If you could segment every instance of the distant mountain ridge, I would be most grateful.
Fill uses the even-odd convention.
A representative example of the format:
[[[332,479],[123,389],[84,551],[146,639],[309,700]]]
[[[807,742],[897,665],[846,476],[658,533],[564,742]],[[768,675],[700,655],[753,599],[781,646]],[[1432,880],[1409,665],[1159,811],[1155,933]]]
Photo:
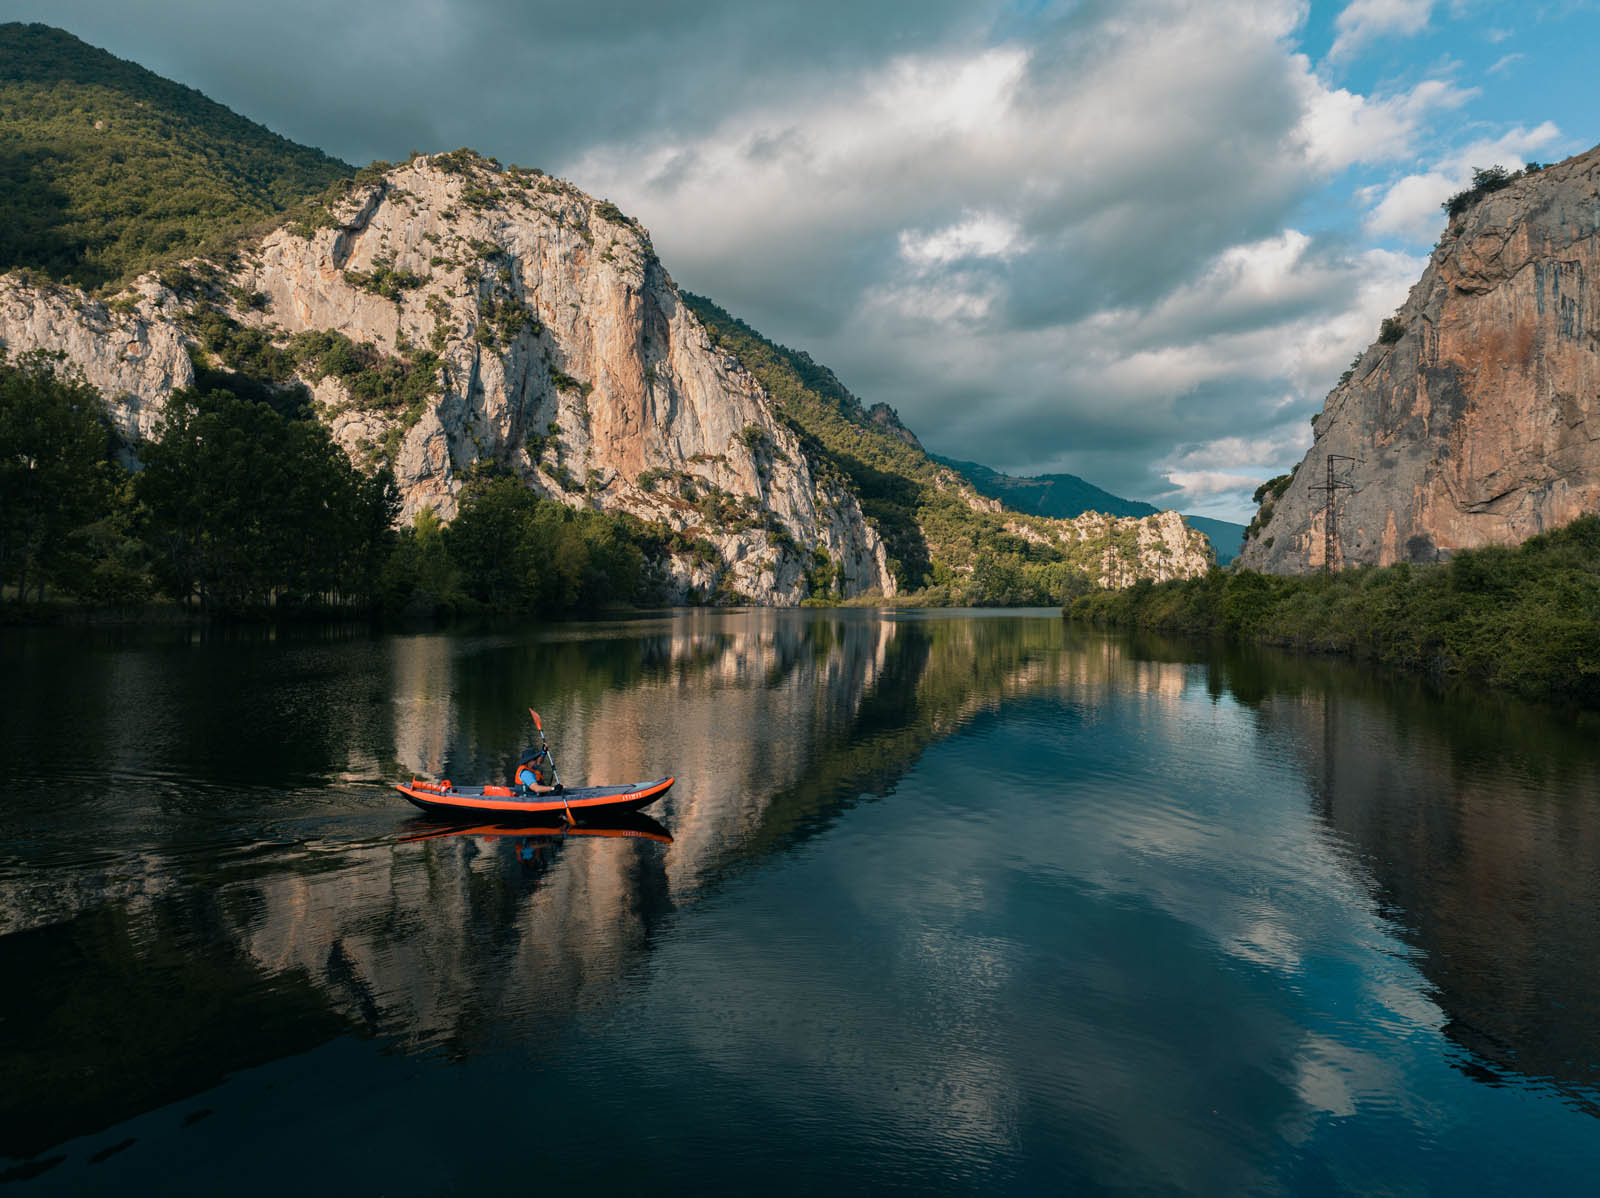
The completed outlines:
[[[1073,474],[1051,474],[1021,477],[1005,475],[981,464],[930,455],[938,462],[957,471],[983,495],[997,499],[1014,510],[1057,518],[1069,519],[1090,511],[1125,517],[1142,517],[1156,514],[1160,509],[1148,503],[1118,497]],[[1245,531],[1245,525],[1185,514],[1183,520],[1210,539],[1219,565],[1227,565],[1240,551]]]

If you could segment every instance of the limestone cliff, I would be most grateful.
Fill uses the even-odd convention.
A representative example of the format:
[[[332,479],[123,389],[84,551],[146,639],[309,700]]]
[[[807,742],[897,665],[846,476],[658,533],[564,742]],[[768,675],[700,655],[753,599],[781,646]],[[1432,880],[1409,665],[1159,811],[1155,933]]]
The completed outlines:
[[[0,277],[0,344],[13,357],[36,351],[62,354],[82,372],[86,381],[110,400],[122,434],[131,442],[151,435],[165,399],[172,390],[191,386],[195,378],[181,329],[147,303],[131,309],[126,303],[114,309],[76,289],[10,275]]]
[[[39,349],[63,352],[104,393],[130,444],[151,435],[168,394],[219,370],[282,387],[305,386],[315,412],[355,463],[394,471],[407,521],[426,508],[450,520],[466,475],[483,464],[512,472],[535,491],[567,505],[631,514],[678,534],[666,569],[669,595],[789,605],[807,597],[817,577],[832,579],[843,598],[900,588],[883,539],[837,457],[816,461],[810,435],[684,301],[640,226],[615,208],[539,171],[502,166],[466,150],[359,175],[341,195],[227,254],[148,274],[111,302],[19,275],[0,276],[0,344],[13,353]],[[1210,565],[1199,538],[1174,517],[1080,525],[1006,513],[1028,527],[1021,539],[1046,544],[1104,586],[1201,573]],[[852,418],[922,460],[918,440],[884,404],[867,410],[849,396]],[[931,482],[973,517],[999,517],[1001,509],[953,471],[940,469]],[[805,358],[809,372],[847,395],[829,371]],[[954,574],[970,573],[976,562],[952,562]]]
[[[1461,548],[1514,543],[1600,507],[1600,320],[1588,281],[1600,277],[1600,156],[1598,149],[1515,180],[1508,187],[1487,194],[1451,221],[1419,283],[1377,340],[1330,395],[1315,422],[1315,442],[1279,497],[1265,503],[1239,561],[1248,568],[1287,573],[1319,569],[1327,559],[1326,502],[1326,463],[1333,457],[1337,487],[1335,566],[1436,561]]]
[[[281,334],[332,329],[395,356],[429,345],[441,362],[438,395],[419,411],[383,412],[362,403],[334,376],[317,382],[317,396],[338,440],[356,458],[390,447],[407,517],[425,506],[452,517],[462,472],[485,459],[510,467],[541,492],[567,503],[628,512],[707,539],[721,560],[684,558],[676,563],[681,583],[709,592],[725,564],[730,590],[761,602],[796,602],[805,595],[804,571],[815,548],[839,564],[846,594],[894,590],[881,543],[849,491],[814,477],[794,435],[776,420],[762,390],[738,363],[710,349],[700,324],[683,306],[642,229],[611,206],[533,171],[507,171],[460,152],[415,160],[356,193],[320,230],[280,229],[245,258],[231,280],[235,293],[265,297],[263,313],[235,308],[234,316]]]
[[[14,353],[37,348],[63,351],[102,390],[130,441],[149,434],[168,393],[195,380],[184,346],[202,344],[207,320],[259,333],[313,393],[317,411],[355,461],[393,466],[408,519],[425,507],[451,519],[464,475],[479,462],[511,469],[536,490],[569,505],[629,512],[682,533],[692,547],[667,563],[677,597],[716,592],[761,603],[798,603],[818,552],[834,565],[845,595],[896,591],[880,540],[847,487],[814,475],[794,433],[776,418],[763,390],[734,359],[711,348],[696,318],[684,308],[642,229],[609,205],[533,171],[502,170],[472,154],[459,153],[412,161],[352,189],[343,203],[244,248],[218,271],[207,262],[145,278],[109,308],[72,289],[0,279],[0,342]],[[333,346],[366,368],[416,374],[413,402],[402,407],[361,396],[357,376],[306,353],[303,333],[334,334]],[[246,369],[223,348],[213,366]]]

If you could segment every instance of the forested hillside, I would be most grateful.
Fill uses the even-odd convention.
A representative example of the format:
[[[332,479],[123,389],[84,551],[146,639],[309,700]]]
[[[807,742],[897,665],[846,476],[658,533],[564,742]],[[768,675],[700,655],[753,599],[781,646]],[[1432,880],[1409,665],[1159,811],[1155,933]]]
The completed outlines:
[[[868,410],[831,372],[804,353],[774,343],[705,297],[683,293],[717,344],[731,351],[764,385],[818,467],[844,477],[883,538],[901,590],[931,592],[935,601],[977,604],[1057,603],[1088,588],[1105,572],[1107,552],[1141,558],[1134,530],[1099,528],[1069,531],[1058,522],[987,506],[958,473],[930,457],[885,407]]]
[[[0,23],[0,273],[23,266],[88,289],[124,280],[169,256],[193,253],[254,223],[282,215],[296,203],[354,172],[348,165],[277,135],[188,88],[91,46],[61,30],[38,24]]]

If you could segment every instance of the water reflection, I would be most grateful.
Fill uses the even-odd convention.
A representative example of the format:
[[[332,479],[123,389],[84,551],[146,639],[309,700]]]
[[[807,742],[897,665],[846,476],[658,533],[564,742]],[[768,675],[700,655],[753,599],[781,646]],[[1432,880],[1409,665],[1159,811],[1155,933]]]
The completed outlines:
[[[780,1009],[803,1030],[782,1045],[795,1070],[876,1095],[877,1111],[946,1109],[972,1151],[1001,1152],[1032,1119],[1093,1156],[1084,1104],[1135,1153],[1160,1155],[1163,1143],[1211,1143],[1186,1113],[1150,1109],[1120,1036],[1167,1045],[1172,1030],[1200,1025],[1217,1038],[1200,1059],[1160,1080],[1178,1100],[1213,1103],[1250,1135],[1309,1143],[1312,1113],[1349,1118],[1363,1095],[1405,1091],[1399,1068],[1238,965],[1304,985],[1329,966],[1314,944],[1377,912],[1356,992],[1374,1019],[1440,1031],[1458,1047],[1452,1061],[1478,1080],[1550,1079],[1594,1114],[1600,1026],[1595,904],[1600,897],[1600,776],[1586,731],[1518,706],[1435,696],[1322,663],[1073,634],[1054,616],[702,611],[514,634],[287,638],[27,634],[0,642],[0,666],[15,683],[0,705],[10,763],[31,801],[0,806],[0,976],[37,982],[0,990],[0,1065],[29,1084],[0,1086],[0,1154],[20,1159],[203,1092],[236,1072],[355,1034],[423,1059],[465,1061],[509,1050],[535,1060],[589,1012],[643,1010],[637,980],[655,966],[656,1019],[680,1019],[735,966],[753,992],[780,974],[775,990],[682,1031],[722,1075],[774,1066],[761,1021]],[[696,964],[706,926],[681,934],[687,915],[823,842],[853,870],[833,885],[860,889],[861,910],[898,912],[921,937],[907,956],[862,961],[852,1029],[808,1025],[818,978],[860,948],[862,915],[816,945],[785,938],[792,911],[748,912],[715,961]],[[651,820],[572,831],[443,826],[416,819],[386,785],[407,775],[502,780],[528,736],[527,706],[537,705],[568,783],[678,777]],[[853,858],[835,834],[915,777],[913,800],[968,831],[933,840],[905,804],[874,807],[876,837]],[[1213,1078],[1282,1058],[1287,1089],[1206,1098]],[[862,1057],[930,1049],[943,1067],[862,1076]],[[1237,1162],[1187,1176],[1250,1189],[1267,1173]],[[907,989],[871,1016],[880,970],[901,974]],[[927,753],[970,741],[966,757],[941,756],[937,786],[917,771]],[[1050,1044],[1074,1046],[1046,1077],[1028,1053]],[[981,931],[947,943],[917,921],[932,919]],[[1389,966],[1388,927],[1415,953]],[[1003,716],[1021,729],[1014,744],[993,739]],[[1155,1029],[1116,1030],[1133,1009]],[[983,904],[1009,884],[1004,918]],[[1211,978],[1217,945],[1234,965]]]
[[[0,815],[0,975],[48,978],[39,989],[0,997],[0,1059],[47,1083],[42,1093],[12,1086],[0,1100],[0,1152],[17,1157],[215,1084],[223,1075],[354,1030],[419,1051],[471,1052],[474,1044],[556,1033],[566,1014],[603,1003],[676,901],[827,820],[846,802],[888,791],[919,750],[975,711],[1041,682],[1059,661],[1059,620],[981,626],[904,624],[864,615],[833,620],[697,612],[549,636],[419,637],[303,643],[245,636],[202,642],[162,635],[109,645],[42,634],[6,644],[8,664],[34,699],[5,709],[13,760],[39,800]],[[499,851],[487,835],[423,836],[382,788],[351,783],[408,774],[501,777],[526,739],[528,702],[538,702],[567,779],[622,779],[676,772],[683,779],[662,812],[677,839],[669,854],[659,836],[550,838],[530,852]],[[241,1020],[264,1031],[241,1042],[228,1031]]]
[[[1371,878],[1372,903],[1418,951],[1415,959],[1445,1017],[1441,1031],[1462,1050],[1451,1059],[1470,1076],[1493,1084],[1509,1076],[1555,1083],[1579,1107],[1600,1116],[1600,882],[1600,787],[1593,722],[1490,696],[1437,695],[1415,679],[1377,679],[1341,662],[1309,661],[1275,653],[1210,653],[1199,656],[1184,645],[1142,637],[1138,655],[1173,662],[1205,660],[1212,691],[1242,697],[1256,710],[1258,731],[1275,750],[1300,763],[1315,813],[1356,851],[1361,871]]]

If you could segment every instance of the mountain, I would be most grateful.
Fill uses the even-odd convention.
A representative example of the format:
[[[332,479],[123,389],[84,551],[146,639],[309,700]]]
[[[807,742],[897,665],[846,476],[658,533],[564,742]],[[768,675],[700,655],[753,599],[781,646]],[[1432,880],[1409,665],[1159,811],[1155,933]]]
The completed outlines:
[[[977,463],[954,460],[932,455],[936,461],[958,472],[982,494],[998,500],[1013,510],[1069,520],[1086,512],[1097,512],[1126,517],[1142,517],[1157,514],[1161,509],[1145,502],[1122,499],[1072,474],[1050,474],[1026,477],[1007,476]],[[1183,515],[1187,524],[1206,535],[1214,549],[1218,565],[1228,564],[1238,553],[1246,526],[1211,518]]]
[[[1058,520],[1007,512],[928,456],[890,408],[863,406],[824,365],[771,343],[708,302],[679,292],[639,222],[569,183],[463,149],[355,171],[277,138],[193,93],[53,32],[12,26],[11,36],[65,49],[27,76],[34,99],[22,123],[0,122],[18,155],[50,156],[41,143],[79,110],[50,107],[61,86],[64,104],[136,85],[184,153],[184,169],[204,178],[210,197],[190,252],[93,297],[78,285],[141,261],[153,228],[180,240],[187,225],[167,225],[168,201],[142,188],[110,189],[81,210],[83,253],[54,260],[51,280],[25,270],[0,277],[0,342],[8,352],[62,351],[105,396],[131,449],[156,432],[169,395],[180,387],[221,388],[320,420],[355,464],[393,471],[406,521],[426,510],[451,520],[466,479],[494,471],[566,506],[629,516],[659,530],[668,595],[771,604],[925,589],[933,602],[1059,602],[1076,586],[1195,575],[1211,564],[1205,541],[1176,518]],[[94,243],[93,204],[121,212],[118,239]],[[252,229],[241,226],[270,208],[278,215]],[[328,177],[333,181],[310,200],[299,193]],[[242,195],[230,225],[225,195]]]
[[[190,254],[209,240],[230,236],[249,223],[279,217],[296,204],[354,173],[351,167],[309,147],[295,144],[187,88],[85,43],[63,31],[39,24],[0,23],[0,273],[22,266],[88,288],[123,279],[177,253]]]
[[[1438,561],[1463,548],[1513,544],[1600,508],[1600,314],[1590,282],[1600,278],[1600,152],[1598,148],[1544,169],[1479,171],[1475,186],[1450,201],[1451,218],[1418,284],[1329,396],[1314,423],[1315,443],[1291,474],[1266,483],[1241,561],[1252,569],[1293,574],[1333,566]],[[1333,545],[1327,534],[1329,462],[1335,495]]]
[[[1016,588],[1020,584],[1005,581],[1007,573],[1063,565],[1115,586],[1141,577],[1182,577],[1204,572],[1211,558],[1203,541],[1173,515],[1125,518],[1089,513],[1067,521],[1007,510],[999,502],[984,497],[956,471],[930,455],[887,405],[864,406],[835,376],[804,353],[774,343],[703,296],[684,295],[716,344],[734,353],[757,377],[822,470],[845,479],[886,543],[899,585],[904,589],[949,588],[962,576],[986,580],[986,585]]]

